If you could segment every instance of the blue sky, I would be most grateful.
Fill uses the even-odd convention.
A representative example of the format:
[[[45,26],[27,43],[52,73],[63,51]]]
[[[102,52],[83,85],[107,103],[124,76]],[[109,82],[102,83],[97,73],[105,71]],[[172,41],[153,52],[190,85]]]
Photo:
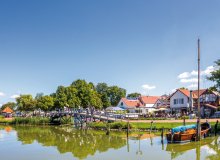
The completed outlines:
[[[220,1],[192,0],[179,1],[173,0],[99,0],[67,0],[63,1],[59,0],[12,0],[8,1],[0,1],[0,104],[13,100],[14,95],[30,93],[34,95],[40,92],[47,94],[54,92],[58,85],[68,85],[73,81],[79,78],[96,83],[101,82],[105,82],[110,85],[117,85],[126,89],[128,93],[135,91],[150,95],[160,95],[166,93],[170,93],[174,88],[192,86],[196,82],[193,70],[196,70],[197,64],[197,40],[199,36],[201,40],[201,68],[205,76],[212,67],[214,61],[220,58],[220,29],[220,9]],[[201,85],[204,89],[212,84],[203,78]]]

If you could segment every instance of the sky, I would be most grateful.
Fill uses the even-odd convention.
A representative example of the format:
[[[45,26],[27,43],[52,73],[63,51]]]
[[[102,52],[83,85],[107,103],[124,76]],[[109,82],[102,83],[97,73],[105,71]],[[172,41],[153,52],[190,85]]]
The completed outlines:
[[[175,89],[181,87],[195,88],[197,80],[196,76],[197,64],[197,39],[200,38],[201,52],[201,61],[202,77],[201,88],[205,88],[214,84],[205,79],[213,69],[214,61],[220,58],[220,8],[220,0],[214,0],[210,1],[204,0],[187,0],[183,1],[169,0],[91,0],[32,0],[12,0],[8,1],[4,0],[0,2],[0,105],[12,100],[21,94],[32,94],[33,96],[37,93],[49,94],[56,91],[57,86],[62,85],[67,86],[77,79],[84,79],[89,82],[96,84],[103,81],[109,85],[117,85],[127,90],[127,93],[135,92],[139,92],[145,95],[156,95],[169,94]]]

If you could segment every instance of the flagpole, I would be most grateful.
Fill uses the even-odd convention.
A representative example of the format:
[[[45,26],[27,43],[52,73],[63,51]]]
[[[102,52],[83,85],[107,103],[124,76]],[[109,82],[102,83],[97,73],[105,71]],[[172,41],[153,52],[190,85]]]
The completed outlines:
[[[201,116],[200,103],[199,91],[200,89],[200,39],[198,39],[198,91],[197,96],[198,94],[198,101],[197,99],[198,103],[198,117],[197,128],[198,126],[197,131],[197,140],[200,141],[201,135],[201,127],[200,122],[201,124],[200,120]]]

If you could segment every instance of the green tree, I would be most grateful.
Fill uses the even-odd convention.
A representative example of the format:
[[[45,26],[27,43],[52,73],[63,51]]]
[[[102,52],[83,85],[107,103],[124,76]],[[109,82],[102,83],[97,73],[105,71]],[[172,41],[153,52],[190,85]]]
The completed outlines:
[[[54,101],[53,97],[46,95],[47,96],[42,96],[37,99],[36,102],[36,107],[39,108],[44,111],[48,111],[52,109],[54,106]]]
[[[210,73],[212,74],[208,77],[206,78],[209,80],[214,82],[215,83],[214,87],[219,91],[220,91],[220,60],[219,58],[216,62],[215,60],[215,66],[216,70]]]
[[[120,88],[117,86],[111,86],[110,88],[109,86],[108,92],[108,96],[110,99],[111,104],[112,106],[116,106],[119,102],[121,99],[122,98],[126,96],[126,90],[122,88]]]
[[[35,108],[36,102],[33,98],[32,95],[26,94],[28,95],[20,95],[20,97],[16,98],[17,106],[18,106],[18,110],[23,111],[33,111]]]
[[[77,95],[78,92],[76,88],[72,86],[68,86],[70,87],[66,87],[66,91],[67,101],[68,107],[73,108],[78,108],[80,105],[80,100],[78,96]]]
[[[55,101],[54,99],[55,103],[55,107],[61,109],[63,109],[66,105],[67,107],[67,101],[66,88],[63,86],[58,86],[58,87],[55,94],[52,96],[55,97]]]
[[[127,98],[139,98],[137,97],[141,96],[141,94],[136,92],[135,93],[131,93],[127,95]]]
[[[80,100],[80,107],[81,105],[84,109],[85,108],[93,106],[97,108],[101,108],[102,106],[101,100],[99,95],[95,89],[94,84],[90,82],[88,83],[84,80],[79,79],[75,81],[70,85],[73,87],[77,89],[77,96]]]
[[[104,109],[105,108],[106,108],[110,106],[111,105],[110,100],[108,96],[108,90],[109,88],[107,84],[105,83],[98,83],[96,86],[96,91],[100,94]]]
[[[7,107],[11,108],[11,109],[15,110],[16,104],[15,102],[7,102],[7,103],[2,105],[1,110],[3,110]]]

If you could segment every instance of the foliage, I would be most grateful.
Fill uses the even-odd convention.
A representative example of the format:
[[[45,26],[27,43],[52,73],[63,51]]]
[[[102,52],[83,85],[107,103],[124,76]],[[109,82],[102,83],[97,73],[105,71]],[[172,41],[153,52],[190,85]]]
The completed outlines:
[[[103,107],[106,108],[110,106],[111,105],[110,100],[108,96],[108,88],[109,88],[107,84],[105,83],[98,83],[96,86],[96,91],[101,95],[101,99],[103,104]]]
[[[53,97],[49,96],[43,96],[39,97],[36,101],[36,107],[39,108],[44,111],[47,111],[52,109],[54,105],[54,102]]]
[[[110,101],[112,106],[116,106],[119,102],[121,99],[121,98],[126,96],[126,90],[122,88],[120,88],[117,86],[111,86],[110,88],[109,86],[108,92],[108,94],[107,92],[109,99],[110,97]]]
[[[33,99],[32,95],[20,95],[20,97],[16,98],[17,106],[18,106],[18,110],[23,111],[32,111],[36,108],[34,108],[36,103],[35,99]]]
[[[45,125],[49,124],[49,118],[43,117],[26,117],[28,118],[21,117],[17,117],[13,119],[11,123],[11,124],[22,125]]]
[[[84,108],[90,107],[94,106],[92,107],[98,108],[102,108],[102,102],[100,96],[95,89],[94,85],[90,81],[88,84],[85,80],[81,80],[79,79],[75,81],[70,85],[73,87],[77,89],[77,96],[80,100],[80,106]]]
[[[213,89],[216,88],[219,92],[220,90],[220,60],[219,58],[216,62],[215,60],[215,66],[216,70],[212,72],[211,71],[211,76],[207,77],[208,80],[215,82],[215,86],[214,84]]]
[[[7,107],[12,108],[10,109],[15,110],[16,104],[15,102],[7,102],[7,103],[2,105],[1,110],[3,110]]]
[[[141,94],[136,92],[135,93],[131,93],[127,95],[127,98],[139,98],[137,97],[141,96]]]

